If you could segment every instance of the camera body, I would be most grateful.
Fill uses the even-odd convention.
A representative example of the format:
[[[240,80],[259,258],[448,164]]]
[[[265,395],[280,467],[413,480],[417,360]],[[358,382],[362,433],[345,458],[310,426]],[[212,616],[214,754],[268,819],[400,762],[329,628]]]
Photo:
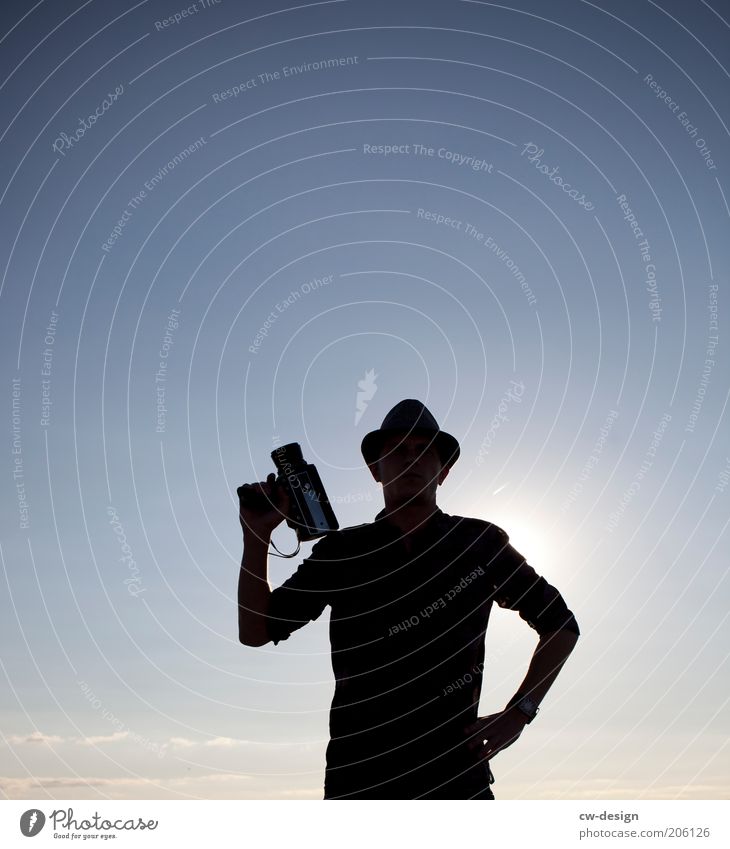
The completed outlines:
[[[290,443],[278,447],[270,454],[278,472],[275,485],[283,487],[287,491],[290,502],[290,510],[286,520],[287,525],[294,530],[300,542],[312,540],[338,529],[339,525],[328,499],[319,475],[315,466],[305,462],[299,443]],[[269,510],[273,502],[261,493],[246,493],[243,504],[251,509]]]

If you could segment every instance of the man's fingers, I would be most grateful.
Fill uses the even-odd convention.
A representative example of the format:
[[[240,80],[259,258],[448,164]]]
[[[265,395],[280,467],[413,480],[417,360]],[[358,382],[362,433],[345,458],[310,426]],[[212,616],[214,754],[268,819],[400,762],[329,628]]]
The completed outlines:
[[[481,759],[488,757],[490,753],[492,753],[500,748],[497,744],[487,738],[480,736],[468,744],[469,748],[472,752],[476,751]],[[485,745],[484,740],[488,740]]]
[[[485,758],[504,747],[503,737],[496,727],[496,723],[502,714],[493,714],[478,719],[476,723],[469,723],[464,729],[467,740],[466,744],[469,751],[478,751],[480,759]]]
[[[479,724],[469,726],[466,730],[468,739],[467,740],[467,746],[469,750],[481,749],[484,745],[483,740],[486,739],[486,733]]]
[[[475,752],[479,761],[488,761],[519,738],[522,728],[517,726],[502,712],[500,713],[478,718],[476,722],[465,725],[464,730],[468,750]]]
[[[249,483],[238,486],[237,492],[240,497],[247,492],[254,492],[269,496],[271,495],[273,482],[268,479],[264,482]],[[273,474],[268,477],[276,479]]]
[[[503,750],[511,745],[521,736],[517,733],[505,738],[504,734],[500,735],[493,735],[487,738],[487,744],[482,746],[479,755],[480,759],[488,760]]]

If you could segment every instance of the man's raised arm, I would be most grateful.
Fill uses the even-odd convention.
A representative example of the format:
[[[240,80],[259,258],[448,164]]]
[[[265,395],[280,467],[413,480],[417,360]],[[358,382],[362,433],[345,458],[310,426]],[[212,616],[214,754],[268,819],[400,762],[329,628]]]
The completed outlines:
[[[239,501],[239,517],[243,531],[244,549],[239,576],[238,589],[238,619],[239,641],[247,646],[262,646],[271,640],[266,624],[266,617],[268,613],[271,591],[268,579],[268,551],[272,530],[284,520],[289,508],[288,497],[280,487],[274,487],[275,474],[271,473],[265,482],[254,484],[245,484],[238,489]],[[242,495],[251,490],[262,493],[272,500],[273,508],[266,511],[252,510],[242,505]]]

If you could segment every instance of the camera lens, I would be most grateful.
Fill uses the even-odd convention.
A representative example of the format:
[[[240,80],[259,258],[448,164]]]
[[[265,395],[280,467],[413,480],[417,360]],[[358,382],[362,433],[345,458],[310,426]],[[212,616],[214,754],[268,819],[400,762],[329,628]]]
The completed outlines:
[[[301,448],[299,443],[289,443],[275,449],[271,454],[272,459],[279,472],[286,477],[289,477],[295,469],[305,464]]]

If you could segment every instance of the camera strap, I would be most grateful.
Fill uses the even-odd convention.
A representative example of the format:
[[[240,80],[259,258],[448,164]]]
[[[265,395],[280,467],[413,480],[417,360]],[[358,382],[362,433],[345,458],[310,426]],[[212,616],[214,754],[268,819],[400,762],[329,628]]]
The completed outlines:
[[[294,557],[298,554],[300,549],[300,545],[299,540],[295,551],[289,554],[284,554],[280,552],[273,541],[270,541],[271,546],[279,553],[269,552],[272,556],[276,556],[284,558],[290,558]]]

